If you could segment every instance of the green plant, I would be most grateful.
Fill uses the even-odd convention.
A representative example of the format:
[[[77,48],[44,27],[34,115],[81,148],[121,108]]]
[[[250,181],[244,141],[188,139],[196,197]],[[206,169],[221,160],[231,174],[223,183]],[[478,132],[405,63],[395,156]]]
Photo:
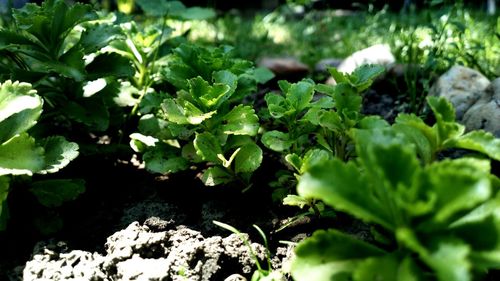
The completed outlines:
[[[238,180],[249,186],[250,175],[259,167],[262,160],[262,151],[251,138],[256,135],[259,128],[258,118],[251,106],[242,104],[234,106],[235,102],[240,103],[243,98],[255,90],[257,83],[266,81],[272,77],[268,72],[254,68],[251,62],[231,58],[227,48],[205,48],[193,45],[183,44],[174,50],[164,78],[179,90],[175,97],[165,94],[157,93],[146,95],[138,110],[143,114],[139,123],[139,133],[131,134],[132,146],[136,151],[144,153],[143,158],[149,171],[160,173],[169,173],[187,169],[189,164],[207,163],[201,178],[205,184],[211,186]]]
[[[243,241],[245,245],[248,249],[257,268],[254,272],[251,278],[251,281],[276,281],[283,280],[284,276],[284,272],[273,270],[271,264],[271,254],[268,243],[267,238],[265,234],[260,227],[254,224],[253,226],[257,231],[264,241],[264,245],[266,249],[266,253],[267,269],[264,269],[260,263],[259,258],[252,247],[248,238],[242,233],[238,230],[232,226],[218,221],[213,221],[213,223],[220,227],[230,231],[235,234]]]
[[[96,12],[90,6],[79,3],[69,6],[62,0],[48,0],[39,5],[29,3],[20,9],[13,10],[14,23],[11,28],[0,29],[0,53],[3,57],[0,61],[0,78],[30,82],[45,101],[45,113],[41,121],[54,125],[58,124],[70,130],[73,123],[85,125],[87,129],[98,131],[106,130],[113,118],[111,108],[115,106],[113,99],[117,92],[116,78],[132,76],[134,72],[128,60],[115,54],[100,51],[112,41],[123,39],[123,35],[120,28],[105,20],[100,20]]]
[[[78,156],[78,147],[76,143],[66,141],[63,137],[57,136],[48,137],[43,139],[36,139],[29,135],[28,130],[35,125],[42,111],[43,100],[28,83],[11,82],[9,79],[0,85],[0,230],[5,230],[9,213],[7,201],[11,186],[15,185],[16,179],[23,175],[30,176],[34,174],[45,174],[57,172]],[[55,207],[75,198],[84,191],[84,184],[82,180],[74,179],[52,179],[33,181],[29,183],[30,192],[36,197],[41,204],[47,207]]]
[[[296,249],[297,257],[292,266],[292,276],[297,280],[330,280],[334,279],[371,280],[471,280],[492,268],[497,268],[500,264],[498,257],[500,250],[500,218],[496,210],[500,207],[500,195],[497,191],[500,186],[500,179],[490,173],[490,160],[469,157],[427,162],[421,147],[436,135],[462,147],[480,151],[496,159],[500,150],[500,140],[485,132],[472,132],[461,141],[457,129],[459,125],[450,120],[454,113],[450,104],[442,99],[429,98],[429,102],[438,120],[432,131],[426,130],[427,135],[413,135],[396,124],[392,126],[379,124],[375,127],[368,126],[350,131],[356,143],[357,160],[344,163],[338,159],[328,160],[311,168],[300,179],[297,189],[299,196],[318,199],[338,210],[344,211],[374,226],[372,231],[376,244],[366,242],[332,229],[317,231],[312,237],[301,242]]]
[[[302,207],[307,206],[313,210],[316,215],[320,214],[315,201],[288,194],[291,186],[295,186],[294,182],[312,165],[318,161],[332,157],[336,157],[344,161],[352,157],[352,141],[348,131],[362,123],[379,122],[376,117],[365,117],[361,114],[362,94],[372,83],[374,78],[384,71],[384,67],[373,65],[365,65],[358,68],[351,74],[343,74],[333,68],[329,70],[336,81],[336,85],[315,84],[309,80],[304,80],[292,85],[285,81],[278,81],[284,96],[272,93],[266,95],[267,109],[275,127],[284,128],[284,131],[273,130],[263,133],[261,141],[267,148],[284,154],[284,159],[295,171],[294,178],[284,172],[280,173],[278,181],[270,184],[275,188],[274,197],[281,199],[286,196],[284,204]],[[315,99],[314,95],[315,89],[324,95]],[[315,142],[311,141],[314,136]]]

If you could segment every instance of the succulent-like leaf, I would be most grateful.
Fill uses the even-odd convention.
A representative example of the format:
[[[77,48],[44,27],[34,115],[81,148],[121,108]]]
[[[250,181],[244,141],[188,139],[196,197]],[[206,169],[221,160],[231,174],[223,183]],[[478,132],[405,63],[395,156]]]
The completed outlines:
[[[44,148],[36,146],[35,140],[26,133],[21,133],[8,141],[0,145],[0,176],[9,174],[16,175],[30,175],[41,170],[45,166],[44,153]]]
[[[66,166],[79,155],[78,144],[72,142],[68,142],[64,137],[58,136],[53,136],[39,141],[39,145],[43,147],[45,151],[45,167],[41,170],[37,172],[41,174],[53,173],[58,171]]]
[[[31,85],[27,83],[13,82],[8,80],[1,84],[0,85],[0,144],[8,140],[18,134],[24,132],[35,125],[42,111],[42,106],[43,102],[42,98],[36,95],[36,91],[32,89]]]
[[[273,131],[265,132],[263,135],[261,140],[264,145],[268,148],[275,151],[279,152],[284,151],[288,149],[292,146],[292,142],[290,139],[289,134],[277,131]]]
[[[286,99],[290,104],[297,112],[301,112],[303,110],[307,107],[312,99],[314,91],[314,84],[306,81],[301,81],[291,85],[286,93]]]
[[[235,165],[234,171],[237,173],[248,173],[253,172],[259,168],[261,164],[263,156],[263,153],[260,147],[254,143],[250,143],[242,146],[240,150],[236,156],[234,161]]]
[[[222,128],[225,134],[244,135],[255,136],[259,128],[258,118],[256,114],[254,109],[249,106],[239,105],[235,107],[223,118],[226,124],[223,125]]]
[[[217,155],[222,154],[221,146],[218,140],[215,136],[208,132],[202,132],[204,133],[196,134],[194,141],[194,146],[198,155],[204,160],[209,161],[215,163],[220,163],[221,161]]]
[[[305,281],[314,280],[319,281],[342,280],[349,280],[349,278],[359,265],[362,260],[369,257],[378,256],[383,256],[386,252],[376,247],[335,230],[330,229],[326,231],[322,230],[316,231],[313,236],[301,242],[295,249],[296,257],[292,264],[291,273],[294,280],[301,281]]]
[[[357,217],[368,222],[374,222],[380,224],[389,229],[393,228],[393,221],[384,203],[380,202],[376,196],[370,189],[370,181],[359,170],[353,163],[344,164],[339,159],[335,159],[322,163],[324,164],[311,167],[308,172],[301,177],[297,187],[297,191],[300,196],[307,198],[321,199],[327,204],[336,209],[347,211]]]
[[[214,186],[222,184],[228,183],[234,180],[234,178],[229,172],[218,166],[214,166],[216,167],[211,167],[204,171],[203,175],[202,176],[202,182],[207,186]]]

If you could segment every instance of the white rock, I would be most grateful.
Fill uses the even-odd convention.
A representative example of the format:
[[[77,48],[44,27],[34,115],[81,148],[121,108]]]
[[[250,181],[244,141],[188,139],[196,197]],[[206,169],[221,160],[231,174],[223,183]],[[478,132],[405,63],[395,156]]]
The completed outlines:
[[[477,71],[469,68],[457,65],[453,67],[440,77],[436,83],[430,89],[430,95],[440,96],[445,98],[451,102],[455,108],[456,112],[457,121],[461,121],[465,113],[478,101],[486,94],[486,90],[490,84],[490,82],[487,78]]]
[[[365,64],[373,64],[388,65],[396,62],[395,58],[391,51],[389,44],[378,44],[361,50],[354,53],[348,57],[341,63],[337,69],[341,72],[351,73],[358,67]]]

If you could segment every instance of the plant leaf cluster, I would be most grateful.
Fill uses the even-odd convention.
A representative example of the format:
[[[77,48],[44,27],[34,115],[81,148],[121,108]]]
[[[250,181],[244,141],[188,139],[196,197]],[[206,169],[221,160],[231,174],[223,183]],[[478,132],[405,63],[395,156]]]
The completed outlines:
[[[7,202],[8,194],[14,180],[14,176],[54,173],[66,166],[79,155],[77,144],[66,140],[60,136],[53,136],[42,139],[35,139],[27,131],[36,124],[42,112],[43,99],[37,95],[30,84],[26,83],[14,82],[8,80],[0,85],[0,230],[5,230],[9,213]],[[31,182],[30,190],[42,205],[49,207],[56,207],[69,200],[73,199],[84,191],[84,183],[80,180],[73,180],[60,179],[56,180],[44,180]]]
[[[131,135],[132,140],[131,145],[136,151],[144,153],[143,158],[147,169],[156,173],[171,173],[187,169],[192,164],[209,163],[200,179],[208,186],[217,185],[239,180],[248,185],[250,176],[260,165],[262,160],[262,150],[253,140],[259,130],[259,120],[253,108],[249,105],[240,104],[235,106],[235,102],[241,103],[242,99],[256,90],[257,83],[266,81],[272,77],[268,72],[265,78],[253,66],[252,62],[231,58],[227,48],[208,48],[182,43],[172,54],[169,65],[164,74],[165,80],[171,83],[177,91],[175,96],[158,93],[147,94],[140,106],[139,112],[144,113],[139,123],[139,132]]]
[[[13,27],[0,29],[0,52],[3,58],[0,62],[0,78],[31,82],[46,102],[46,116],[64,116],[68,121],[83,124],[92,131],[105,131],[110,123],[110,107],[114,105],[111,96],[117,93],[116,78],[132,76],[134,71],[128,60],[116,54],[99,52],[112,41],[124,39],[120,27],[99,20],[97,13],[88,5],[78,3],[68,6],[63,0],[48,0],[39,5],[29,3],[20,9],[13,10]]]
[[[450,103],[443,99],[429,97],[428,102],[436,117],[437,123],[431,127],[417,117],[403,114],[399,116],[394,125],[352,129],[350,133],[356,145],[357,159],[345,162],[337,158],[326,160],[310,168],[300,179],[296,190],[301,197],[321,200],[335,209],[346,212],[374,226],[373,233],[377,243],[369,243],[332,229],[318,231],[310,238],[300,243],[296,250],[297,257],[292,267],[292,275],[297,280],[324,280],[341,279],[364,280],[471,280],[487,270],[498,266],[500,262],[497,257],[500,252],[500,218],[497,211],[499,202],[499,179],[491,174],[490,159],[467,157],[437,161],[435,157],[436,152],[444,148],[457,147],[478,151],[496,160],[500,151],[500,142],[490,134],[482,131],[472,132],[464,135],[462,126],[454,122],[454,111]]]

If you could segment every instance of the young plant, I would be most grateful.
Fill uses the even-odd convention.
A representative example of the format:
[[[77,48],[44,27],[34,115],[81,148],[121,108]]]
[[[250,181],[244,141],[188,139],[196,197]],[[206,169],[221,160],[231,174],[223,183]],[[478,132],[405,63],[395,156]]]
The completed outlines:
[[[28,83],[13,82],[9,80],[0,85],[0,230],[5,230],[9,213],[7,202],[9,192],[17,177],[24,175],[29,176],[35,174],[45,174],[57,172],[78,156],[78,147],[76,143],[66,141],[63,137],[55,136],[37,140],[28,134],[28,130],[35,125],[42,111],[43,100]],[[53,179],[30,182],[30,191],[38,200],[41,204],[47,207],[56,207],[67,201],[75,198],[84,191],[84,184],[82,180],[74,179]]]
[[[45,113],[43,117],[47,123],[58,124],[71,127],[72,123],[82,124],[92,131],[105,131],[111,122],[111,111],[108,109],[114,105],[112,98],[117,92],[116,78],[132,76],[134,72],[128,60],[116,54],[100,52],[100,50],[111,42],[123,38],[120,28],[104,21],[99,21],[98,15],[90,6],[79,3],[69,6],[62,0],[48,0],[39,5],[28,3],[21,9],[13,10],[14,23],[12,28],[0,30],[0,52],[2,56],[0,63],[0,78],[19,80],[32,83],[34,87],[45,100]]]
[[[284,94],[283,96],[272,93],[265,95],[269,114],[273,119],[275,126],[283,128],[287,131],[274,130],[263,133],[262,142],[269,149],[286,154],[283,159],[296,170],[295,177],[291,177],[282,171],[278,182],[271,183],[276,188],[275,197],[282,197],[289,196],[283,202],[288,205],[307,206],[318,216],[320,212],[317,207],[317,202],[294,195],[287,195],[291,186],[295,186],[294,181],[307,170],[310,165],[320,159],[332,157],[336,157],[345,161],[352,157],[352,140],[348,133],[350,129],[358,126],[362,123],[376,123],[378,119],[374,117],[365,117],[361,114],[362,94],[372,83],[373,79],[384,71],[384,67],[373,65],[366,65],[358,68],[351,74],[339,73],[335,68],[329,69],[338,84],[334,85],[315,84],[309,80],[304,80],[295,84],[291,84],[285,81],[280,81],[279,84]],[[314,94],[315,90],[325,94],[314,101]],[[316,142],[311,141],[314,135]]]
[[[418,153],[420,142],[425,143],[428,138],[421,136],[412,140],[396,127],[383,126],[372,128],[353,129],[351,133],[356,145],[357,160],[345,163],[337,158],[329,160],[312,167],[300,179],[297,189],[299,196],[321,200],[335,209],[343,211],[375,226],[373,235],[378,243],[372,244],[334,230],[321,230],[299,244],[296,249],[296,258],[292,266],[292,275],[295,280],[331,280],[336,279],[363,280],[473,280],[490,269],[500,267],[500,244],[498,240],[500,233],[500,217],[497,211],[500,206],[499,194],[500,180],[490,173],[490,160],[476,158],[446,159],[440,162],[435,161],[428,163],[417,157],[423,154]],[[471,137],[466,138],[468,148],[488,147],[487,155],[497,155],[500,151],[499,140],[488,137],[479,141],[485,134],[481,132],[471,132],[475,145],[471,145]],[[451,114],[446,102],[430,99],[431,104],[444,120],[450,120]],[[447,126],[439,125],[436,134],[449,140],[450,132],[459,132],[449,122]],[[457,134],[453,134],[453,143],[461,143],[456,139]]]
[[[251,106],[242,104],[234,106],[233,100],[241,102],[242,97],[254,90],[256,85],[262,78],[249,62],[231,58],[224,48],[203,48],[198,46],[183,44],[175,50],[171,60],[170,75],[165,78],[179,89],[175,98],[165,94],[146,95],[139,112],[148,113],[142,117],[139,124],[140,133],[131,134],[133,148],[139,152],[143,152],[147,170],[158,173],[169,173],[187,169],[190,163],[206,163],[207,167],[200,178],[208,186],[223,184],[238,180],[249,186],[250,175],[259,167],[262,160],[262,151],[252,138],[256,135],[259,128],[258,118]]]

